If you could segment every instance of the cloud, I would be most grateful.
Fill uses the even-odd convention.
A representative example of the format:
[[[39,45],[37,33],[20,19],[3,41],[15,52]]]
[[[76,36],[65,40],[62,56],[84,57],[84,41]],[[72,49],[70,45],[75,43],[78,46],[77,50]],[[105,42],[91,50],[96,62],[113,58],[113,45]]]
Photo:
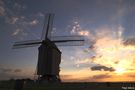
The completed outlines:
[[[0,80],[4,80],[15,79],[21,79],[26,78],[26,76],[15,74],[17,73],[13,74],[15,73],[4,73],[0,72]]]
[[[0,7],[0,16],[4,16],[5,14],[5,10],[1,5]]]
[[[63,79],[68,80],[66,79],[71,79],[72,75],[60,75],[60,78]]]
[[[38,34],[32,33],[34,31],[29,31],[34,29],[35,30],[39,29],[37,28],[39,27],[32,27],[34,26],[38,26],[36,25],[40,23],[39,22],[43,17],[42,18],[43,14],[43,13],[40,12],[36,14],[31,14],[24,16],[26,15],[22,15],[22,11],[26,9],[27,8],[23,3],[16,1],[12,1],[8,0],[6,1],[0,0],[0,16],[2,16],[3,20],[2,18],[3,22],[4,22],[8,24],[13,25],[11,26],[15,29],[9,31],[11,31],[11,36],[17,36],[14,38],[18,38],[22,40],[22,39],[27,38],[28,38],[28,35],[29,33],[35,37],[38,38],[40,37],[36,35]],[[9,5],[10,3],[10,7]]]
[[[17,17],[12,17],[12,24],[15,24],[17,22],[19,18]]]
[[[128,77],[135,78],[135,73],[133,72],[134,73],[130,73],[126,75]],[[134,71],[135,71],[135,70],[131,70]]]
[[[12,72],[12,69],[6,68],[0,68],[0,71],[5,73]]]
[[[127,39],[128,46],[124,45],[125,40],[124,39],[123,33],[125,29],[122,25],[117,25],[117,27],[113,27],[105,26],[94,29],[92,33],[92,31],[90,31],[89,36],[87,36],[89,39],[89,41],[93,41],[92,46],[89,47],[89,51],[86,52],[90,54],[89,55],[87,58],[86,55],[83,55],[79,53],[78,52],[83,52],[81,50],[81,49],[77,51],[77,52],[75,55],[72,55],[74,56],[76,55],[77,57],[82,58],[80,60],[76,59],[77,60],[73,63],[80,67],[81,68],[85,67],[84,66],[84,65],[88,67],[87,65],[92,66],[91,68],[92,69],[88,71],[91,72],[99,72],[99,74],[108,72],[108,70],[110,74],[115,74],[119,75],[120,74],[124,74],[128,72],[132,72],[134,70],[130,70],[135,68],[134,63],[135,65],[135,47],[133,46],[131,46],[135,44],[135,38],[129,39]],[[78,29],[75,27],[73,27],[72,34],[74,34],[85,29]],[[78,24],[78,22],[75,22],[75,24]],[[97,66],[93,66],[93,65],[99,65]],[[80,26],[79,24],[78,27]],[[92,35],[92,39],[91,37]],[[81,55],[81,57],[79,56]],[[84,56],[86,57],[83,57]]]
[[[20,69],[15,69],[2,67],[0,69],[0,73],[15,73],[22,72],[22,70]]]
[[[80,25],[79,22],[75,21],[74,23],[73,21],[72,29],[70,33],[74,35],[78,34],[77,35],[85,36],[89,36],[90,32],[89,30],[83,30]]]
[[[64,82],[77,82],[82,81],[82,80],[74,78],[72,78],[72,75],[60,75],[60,77],[63,83]]]
[[[95,75],[91,78],[96,79],[100,79],[111,78],[111,75],[106,74],[103,74],[99,75]]]
[[[82,36],[88,36],[89,35],[89,31],[79,31],[78,34]]]
[[[60,76],[63,81],[74,82],[92,82],[105,80],[106,78],[110,78],[108,79],[112,78],[112,74],[110,74],[105,72],[94,71],[93,73],[93,71],[88,70],[90,69],[85,70],[87,69],[83,70],[85,69],[71,72],[66,72],[62,74],[61,72]],[[95,74],[94,72],[95,72],[97,72]]]
[[[10,16],[12,17],[7,17],[6,20],[7,23],[12,24],[16,24],[19,19],[19,17],[15,16]]]
[[[0,16],[4,16],[5,15],[5,11],[4,4],[2,0],[0,0]]]
[[[84,59],[82,60],[78,60],[74,63],[77,64],[82,64],[91,63],[90,59]]]
[[[14,8],[15,8],[19,10],[26,9],[26,6],[24,5],[18,4],[20,3],[15,2],[14,4]]]
[[[128,38],[128,39],[124,41],[124,45],[133,45],[134,47],[135,43],[135,37],[131,38]]]
[[[23,73],[22,69],[14,68],[12,68],[0,66],[0,80],[3,80],[13,78],[20,78],[27,77],[23,74],[21,73]]]
[[[98,70],[99,71],[110,71],[111,72],[116,70],[111,67],[108,67],[100,65],[99,66],[95,66],[91,67],[91,70],[94,71]]]
[[[42,17],[46,16],[41,12],[40,11],[37,15],[41,17]]]
[[[17,35],[21,32],[22,32],[22,29],[19,29],[19,28],[15,30],[12,34],[12,36],[16,36]]]
[[[11,3],[11,5],[13,6],[9,8],[7,4],[8,3],[6,3],[1,0],[0,1],[0,16],[4,16],[4,18],[5,22],[11,24],[15,24],[18,20],[19,19],[16,14],[17,11],[15,10],[20,8],[16,8],[12,10],[12,7],[13,7],[17,5],[17,3],[12,2],[8,1],[6,1]],[[14,4],[15,4],[16,5],[14,5]],[[12,4],[13,4],[13,5],[12,5]]]
[[[31,25],[34,26],[38,24],[38,20],[36,19],[28,23]]]
[[[119,27],[112,28],[108,27],[104,27],[98,28],[97,29],[95,33],[95,35],[93,35],[95,39],[93,39],[94,41],[93,45],[90,48],[90,49],[93,54],[93,56],[91,56],[91,59],[92,63],[99,65],[101,65],[102,66],[97,66],[90,68],[93,70],[98,70],[111,71],[115,71],[115,73],[124,73],[132,71],[133,70],[130,70],[135,68],[134,63],[135,65],[135,47],[132,45],[135,45],[135,40],[134,38],[130,39],[124,40],[123,35],[124,29],[125,28],[120,25],[117,26]],[[126,44],[128,45],[125,45]]]
[[[22,72],[22,70],[20,69],[15,69],[14,71],[15,73]]]

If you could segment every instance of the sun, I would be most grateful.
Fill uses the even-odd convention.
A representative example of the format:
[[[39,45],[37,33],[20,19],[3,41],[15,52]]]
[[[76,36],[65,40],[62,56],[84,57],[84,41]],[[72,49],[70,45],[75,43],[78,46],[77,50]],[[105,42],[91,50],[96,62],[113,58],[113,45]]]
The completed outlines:
[[[119,67],[115,69],[115,73],[118,75],[121,75],[125,73],[126,71],[126,69],[121,67]]]

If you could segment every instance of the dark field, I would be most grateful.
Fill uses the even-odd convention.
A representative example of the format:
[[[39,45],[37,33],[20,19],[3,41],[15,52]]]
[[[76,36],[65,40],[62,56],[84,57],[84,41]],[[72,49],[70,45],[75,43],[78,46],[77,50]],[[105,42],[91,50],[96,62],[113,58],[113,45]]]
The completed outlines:
[[[79,83],[79,82],[72,83],[66,82],[68,83],[50,83],[50,84],[48,83],[40,84],[32,82],[25,82],[24,86],[24,90],[135,90],[135,83],[131,82],[123,82],[125,83],[119,82],[116,83],[112,82],[114,83],[110,82],[108,83],[106,82],[92,82],[82,83],[84,82]],[[0,81],[0,90],[16,90],[14,89],[15,81]]]

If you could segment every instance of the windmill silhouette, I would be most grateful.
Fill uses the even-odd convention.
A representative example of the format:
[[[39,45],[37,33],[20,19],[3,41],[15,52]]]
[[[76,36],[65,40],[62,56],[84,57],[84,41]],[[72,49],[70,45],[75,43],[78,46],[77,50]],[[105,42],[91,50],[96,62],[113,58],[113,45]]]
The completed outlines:
[[[83,45],[84,40],[83,37],[84,36],[51,36],[52,26],[54,15],[55,14],[46,14],[45,21],[43,28],[43,30],[41,40],[33,40],[25,41],[15,42],[13,46],[13,48],[22,48],[29,47],[37,45],[41,44],[40,45],[38,49],[39,53],[38,52],[38,57],[37,70],[36,74],[38,75],[38,80],[45,80],[49,82],[50,81],[54,81],[52,82],[59,81],[60,81],[59,73],[60,71],[60,67],[59,67],[61,60],[61,52],[58,48],[57,45],[62,46],[76,46]]]

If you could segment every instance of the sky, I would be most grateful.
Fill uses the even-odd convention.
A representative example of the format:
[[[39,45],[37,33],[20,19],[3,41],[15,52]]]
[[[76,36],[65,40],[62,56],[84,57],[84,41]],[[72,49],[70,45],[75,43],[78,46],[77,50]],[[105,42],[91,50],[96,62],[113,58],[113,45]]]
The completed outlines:
[[[83,46],[58,46],[62,53],[62,58],[60,66],[61,71],[60,72],[60,76],[62,81],[75,82],[90,82],[94,81],[101,82],[109,81],[113,82],[118,81],[135,81],[135,65],[134,67],[135,61],[135,29],[134,31],[135,25],[135,11],[134,13],[135,5],[135,0],[56,0],[0,0],[0,80],[6,79],[17,78],[34,78],[34,76],[36,69],[38,54],[38,46],[18,49],[13,49],[12,47],[15,41],[33,40],[37,40],[41,39],[44,21],[44,15],[47,13],[54,13],[55,15],[51,35],[51,37],[56,36],[72,36],[77,35],[84,36],[85,41]]]

